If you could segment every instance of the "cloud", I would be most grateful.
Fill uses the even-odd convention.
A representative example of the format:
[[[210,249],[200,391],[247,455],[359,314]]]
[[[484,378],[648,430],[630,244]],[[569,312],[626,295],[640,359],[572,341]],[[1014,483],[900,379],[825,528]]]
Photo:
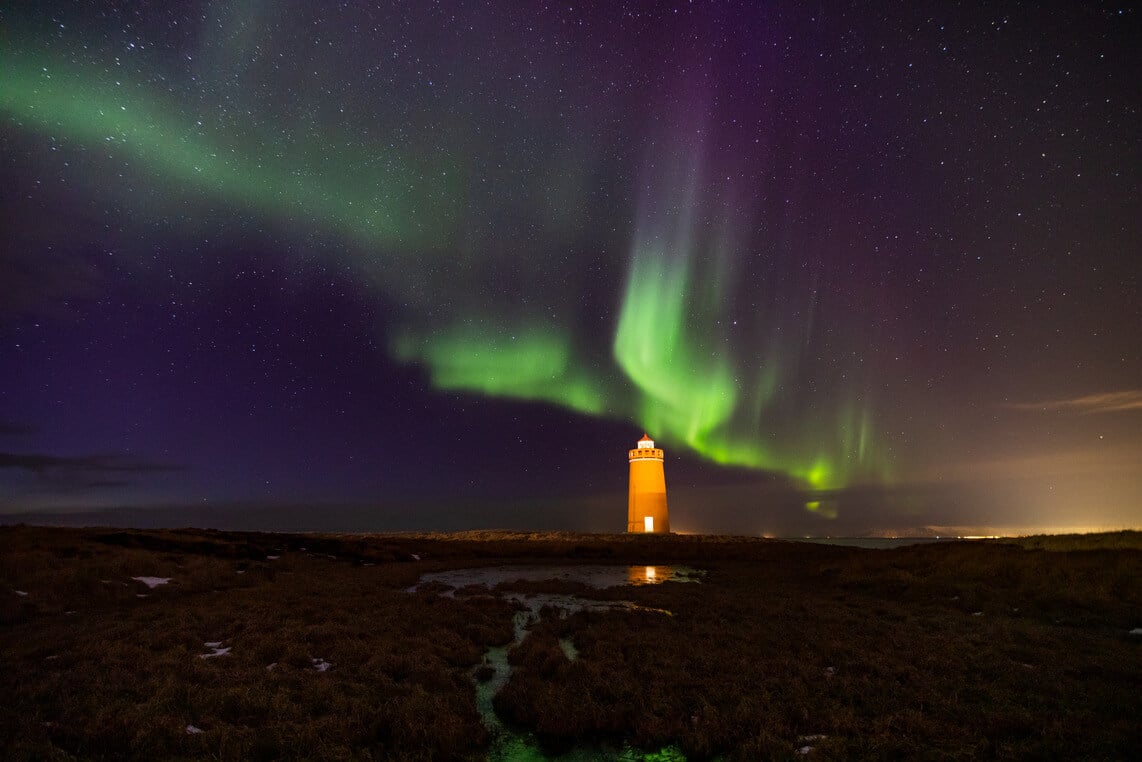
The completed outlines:
[[[1056,400],[1033,403],[1012,403],[1006,406],[1017,410],[1051,412],[1071,412],[1081,414],[1108,413],[1130,411],[1142,411],[1142,390],[1127,390],[1123,391],[1099,393],[1070,399]]]
[[[60,456],[29,453],[10,453],[0,452],[0,471],[8,470],[28,474],[34,481],[24,483],[24,489],[33,493],[46,491],[57,493],[109,489],[129,486],[141,475],[182,470],[180,466],[142,460],[123,455]]]
[[[32,426],[4,419],[0,419],[0,436],[24,436],[36,433],[37,429]]]
[[[129,472],[157,472],[182,470],[176,466],[134,459],[121,455],[96,455],[71,457],[36,454],[0,453],[0,468],[20,468],[39,474],[74,471],[110,473]]]

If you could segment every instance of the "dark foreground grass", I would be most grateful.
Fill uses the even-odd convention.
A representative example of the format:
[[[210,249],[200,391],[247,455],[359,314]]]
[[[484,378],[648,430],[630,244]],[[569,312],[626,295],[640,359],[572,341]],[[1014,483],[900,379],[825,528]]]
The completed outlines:
[[[800,759],[799,748],[811,746],[810,758],[991,758],[1128,759],[1142,746],[1136,699],[1142,680],[1142,638],[1128,633],[1142,624],[1142,557],[1137,536],[1114,536],[1108,549],[1087,537],[1078,550],[1053,551],[995,543],[938,544],[884,551],[732,538],[485,533],[372,537],[0,527],[1,748],[12,759],[482,759],[491,742],[476,713],[472,675],[487,647],[511,641],[511,605],[482,596],[403,592],[424,571],[500,562],[686,563],[709,570],[704,581],[593,592],[674,612],[586,613],[543,619],[510,656],[515,672],[495,702],[501,716],[532,731],[553,751],[590,739],[654,748],[676,744],[690,759]],[[170,584],[150,590],[134,576],[171,577]],[[566,657],[558,639],[571,639],[580,654],[574,662]],[[229,654],[201,659],[218,640]]]

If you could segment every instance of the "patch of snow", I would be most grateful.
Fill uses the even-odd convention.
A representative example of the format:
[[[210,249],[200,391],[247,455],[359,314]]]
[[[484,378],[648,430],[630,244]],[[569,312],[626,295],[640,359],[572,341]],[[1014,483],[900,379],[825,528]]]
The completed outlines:
[[[422,557],[418,554],[411,554],[411,558],[415,561],[420,561]]]
[[[201,654],[197,658],[204,659],[230,655],[231,647],[221,647],[221,641],[217,641],[215,642],[207,642],[203,645],[211,650],[211,653]]]
[[[71,610],[69,611],[65,611],[64,614],[67,615],[73,615],[77,613],[75,610]]]
[[[834,676],[836,673],[836,668],[832,666],[828,666],[825,670],[826,675],[830,677]]]
[[[983,615],[983,611],[976,611],[971,613],[972,616],[978,617]]]
[[[28,591],[14,590],[12,591],[18,596],[23,597],[27,597],[28,595]]]
[[[813,751],[814,747],[807,745],[798,748],[798,753],[802,755],[807,755]]]
[[[136,576],[130,578],[144,584],[149,588],[153,589],[158,586],[168,584],[172,578],[151,577],[145,576]]]
[[[798,737],[798,741],[802,743],[814,741],[820,741],[824,740],[828,737],[823,734],[812,734],[808,735],[803,735]]]
[[[135,595],[138,598],[146,598],[150,596],[147,594],[142,594],[140,593]]]
[[[568,638],[559,638],[559,645],[567,659],[572,662],[577,660],[579,653],[578,649],[574,646],[573,642]]]
[[[311,661],[315,669],[319,672],[325,672],[334,665],[326,661],[322,658],[312,658]]]
[[[186,734],[191,735],[201,734],[205,731],[191,724],[186,725]]]
[[[268,560],[277,560],[281,557],[278,555],[267,555],[266,558]]]
[[[244,570],[238,570],[237,569],[236,574],[245,574],[246,572],[246,570],[242,569]]]
[[[1129,634],[1135,636],[1142,636],[1142,627],[1138,627],[1140,628],[1135,628],[1129,631]]]
[[[274,671],[277,667],[279,665],[275,662],[268,665],[267,664],[266,670],[270,671]]]

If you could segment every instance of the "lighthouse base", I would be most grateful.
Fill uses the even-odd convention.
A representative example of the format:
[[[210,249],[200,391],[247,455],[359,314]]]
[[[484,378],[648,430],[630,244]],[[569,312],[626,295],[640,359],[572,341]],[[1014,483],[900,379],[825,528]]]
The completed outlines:
[[[670,533],[669,518],[663,510],[662,512],[654,514],[642,514],[628,517],[627,533],[666,534]]]

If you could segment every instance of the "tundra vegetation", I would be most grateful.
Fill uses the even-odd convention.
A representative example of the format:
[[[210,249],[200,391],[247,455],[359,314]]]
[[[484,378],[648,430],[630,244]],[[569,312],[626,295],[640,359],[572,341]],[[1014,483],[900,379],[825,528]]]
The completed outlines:
[[[11,759],[484,759],[494,743],[475,706],[475,680],[490,678],[483,654],[512,641],[513,604],[471,588],[450,596],[429,586],[407,593],[423,572],[493,564],[684,564],[706,570],[701,582],[593,589],[563,581],[502,586],[523,592],[572,592],[580,597],[633,601],[649,610],[590,611],[540,617],[508,656],[513,673],[493,703],[504,723],[527,731],[551,756],[584,743],[677,750],[688,759],[881,758],[1128,758],[1142,746],[1136,699],[1142,670],[1142,577],[1142,535],[1129,532],[1095,536],[945,543],[875,550],[746,538],[506,533],[363,535],[268,534],[195,530],[56,529],[0,526],[1,743]]]

